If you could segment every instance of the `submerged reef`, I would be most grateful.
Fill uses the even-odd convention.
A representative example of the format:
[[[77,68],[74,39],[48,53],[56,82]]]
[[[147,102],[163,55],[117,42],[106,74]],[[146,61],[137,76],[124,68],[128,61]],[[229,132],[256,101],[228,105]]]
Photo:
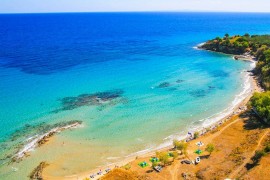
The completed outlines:
[[[157,86],[155,87],[160,88],[166,88],[174,86],[177,86],[177,84],[183,83],[185,81],[183,80],[180,79],[176,80],[177,81],[170,83],[172,82],[166,82],[166,81],[161,83]],[[174,88],[170,88],[170,90],[177,90],[177,88],[175,87]]]
[[[60,111],[71,110],[84,106],[95,106],[102,105],[107,103],[111,103],[112,101],[122,97],[122,95],[124,92],[125,91],[121,90],[117,89],[119,90],[114,90],[103,92],[99,92],[91,94],[82,94],[78,96],[74,97],[67,97],[60,99],[62,106],[61,108],[53,112],[55,112],[56,113]]]
[[[206,96],[210,93],[212,92],[210,91],[212,91],[217,87],[213,86],[210,86],[210,85],[206,88],[208,89],[200,89],[194,90],[189,92],[190,95],[197,98],[202,98]]]
[[[194,97],[205,97],[208,93],[208,91],[206,90],[200,89],[202,90],[195,90],[190,92],[189,94]]]
[[[168,82],[165,82],[161,83],[156,87],[161,88],[166,88],[171,86],[172,85]]]
[[[177,86],[178,87],[180,83],[184,82],[184,80],[179,79],[174,82],[166,82],[168,81],[163,82],[156,86],[156,88],[165,89],[165,88],[169,90],[170,91],[174,91],[178,90]]]
[[[181,83],[185,81],[180,79],[179,79],[175,82],[177,83]]]
[[[225,77],[229,77],[231,75],[229,73],[221,70],[215,70],[217,71],[212,71],[210,74],[211,76],[216,77],[223,77],[221,78]]]

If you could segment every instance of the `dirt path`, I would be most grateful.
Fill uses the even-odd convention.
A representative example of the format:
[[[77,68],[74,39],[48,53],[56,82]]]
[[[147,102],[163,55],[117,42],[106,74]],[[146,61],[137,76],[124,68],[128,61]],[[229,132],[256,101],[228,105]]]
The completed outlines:
[[[247,157],[246,158],[242,164],[241,166],[240,166],[236,169],[230,174],[229,178],[234,178],[244,167],[250,160],[253,155],[255,154],[256,150],[258,150],[260,148],[261,144],[265,137],[269,132],[270,130],[267,130],[259,140],[257,145],[250,155]]]
[[[178,174],[177,171],[178,173],[178,168],[176,164],[173,169],[172,180],[178,180]]]
[[[222,129],[212,135],[208,137],[207,138],[208,141],[211,141],[215,138],[219,136],[221,136],[219,135],[229,127],[242,119],[238,118],[236,119],[225,126],[221,128]]]

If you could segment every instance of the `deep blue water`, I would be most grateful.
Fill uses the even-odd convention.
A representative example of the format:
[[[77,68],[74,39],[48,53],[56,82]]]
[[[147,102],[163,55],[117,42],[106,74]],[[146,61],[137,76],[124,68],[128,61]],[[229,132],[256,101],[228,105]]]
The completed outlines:
[[[143,55],[148,56],[152,54],[163,56],[177,56],[185,48],[198,42],[207,40],[216,36],[220,36],[227,32],[233,34],[242,34],[246,32],[253,33],[267,33],[267,27],[269,20],[269,14],[244,14],[240,13],[236,14],[220,13],[93,13],[89,14],[85,13],[80,13],[76,14],[38,14],[0,15],[0,29],[1,47],[0,51],[1,63],[3,67],[17,68],[26,73],[37,74],[41,75],[55,73],[69,69],[80,64],[93,63],[123,59],[134,60],[131,56],[138,55]],[[176,36],[182,36],[180,41],[172,46],[160,43],[161,38],[167,39]]]
[[[166,137],[173,135],[183,135],[188,130],[203,124],[200,120],[221,112],[232,104],[238,94],[242,92],[245,85],[242,72],[250,67],[250,63],[239,61],[233,61],[230,56],[199,50],[192,47],[205,41],[226,34],[266,34],[270,32],[270,14],[224,13],[73,13],[68,14],[28,14],[0,15],[0,134],[0,153],[4,154],[11,149],[14,145],[39,132],[35,131],[23,134],[16,143],[10,141],[10,135],[16,131],[21,132],[27,124],[38,124],[44,122],[48,124],[70,120],[82,120],[85,127],[70,134],[65,134],[68,138],[95,145],[104,148],[104,159],[97,159],[101,149],[92,152],[94,161],[89,163],[88,167],[94,167],[108,161],[108,151],[114,152],[113,156],[124,156],[137,151],[155,147],[167,141]],[[110,97],[121,96],[100,104],[94,104],[72,107],[62,103],[66,100],[72,101],[82,94],[94,95],[99,92],[112,93]],[[38,156],[32,156],[36,161],[44,159]],[[0,179],[10,177],[5,175],[1,176],[0,168]],[[19,166],[28,167],[33,164],[24,166],[23,161]],[[107,101],[108,94],[102,93]],[[47,160],[53,162],[54,156]],[[59,153],[67,150],[55,150]],[[120,147],[122,154],[117,154]]]

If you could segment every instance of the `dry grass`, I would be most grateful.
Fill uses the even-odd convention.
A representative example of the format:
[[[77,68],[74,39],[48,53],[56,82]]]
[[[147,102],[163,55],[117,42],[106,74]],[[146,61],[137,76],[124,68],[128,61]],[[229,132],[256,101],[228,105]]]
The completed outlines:
[[[181,164],[179,160],[175,160],[172,164],[163,168],[162,172],[158,173],[154,171],[151,171],[151,165],[146,168],[140,168],[137,164],[142,161],[148,161],[150,157],[140,158],[141,157],[130,163],[130,170],[118,170],[107,175],[106,178],[117,179],[126,178],[135,179],[141,178],[157,180],[160,179],[170,179],[174,180],[179,179],[183,179],[182,174],[187,174],[189,179],[208,179],[206,180],[224,179],[230,176],[235,170],[237,168],[243,164],[247,157],[251,156],[264,132],[266,132],[267,128],[262,128],[261,124],[253,121],[255,120],[244,116],[240,117],[236,116],[231,121],[227,122],[219,128],[202,137],[190,142],[190,145],[188,149],[188,156],[193,160],[197,155],[193,153],[197,148],[195,144],[197,141],[201,141],[205,143],[213,143],[217,149],[209,156],[206,151],[201,155],[201,163],[197,165],[191,165]],[[266,168],[260,165],[252,169],[250,172],[242,171],[244,175],[240,176],[247,179],[259,177],[257,172],[266,173]],[[261,164],[265,165],[270,163],[270,155],[263,158]],[[265,144],[270,142],[270,134],[264,142]],[[232,121],[236,121],[233,123],[224,130],[223,128]],[[183,154],[179,159],[186,159]],[[205,146],[200,149],[204,150]],[[143,175],[145,176],[138,176],[138,174]]]
[[[146,180],[148,179],[146,175],[140,175],[136,172],[130,170],[126,170],[122,168],[117,168],[115,169],[101,178],[101,180]]]

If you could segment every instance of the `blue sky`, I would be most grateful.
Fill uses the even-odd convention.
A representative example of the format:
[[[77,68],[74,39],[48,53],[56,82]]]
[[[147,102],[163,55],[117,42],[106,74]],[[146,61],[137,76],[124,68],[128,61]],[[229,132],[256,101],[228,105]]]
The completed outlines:
[[[109,11],[107,12],[116,11],[217,11],[240,12],[270,12],[270,0],[0,0],[0,13],[21,13],[44,12],[98,12]]]

